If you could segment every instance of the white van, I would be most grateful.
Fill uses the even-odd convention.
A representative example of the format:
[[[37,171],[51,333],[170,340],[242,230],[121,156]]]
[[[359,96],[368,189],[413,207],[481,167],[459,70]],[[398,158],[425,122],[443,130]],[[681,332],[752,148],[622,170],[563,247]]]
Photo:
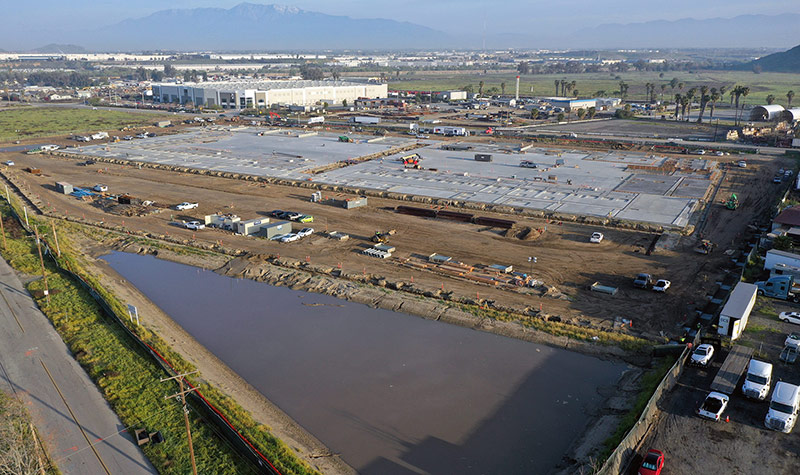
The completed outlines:
[[[778,382],[775,387],[770,403],[770,407],[765,419],[765,426],[770,429],[777,430],[786,433],[790,433],[797,419],[800,406],[800,386],[798,386],[783,382]]]
[[[769,393],[771,382],[771,377],[773,368],[772,364],[752,359],[749,363],[745,381],[742,388],[742,393],[747,397],[759,400],[765,400]]]

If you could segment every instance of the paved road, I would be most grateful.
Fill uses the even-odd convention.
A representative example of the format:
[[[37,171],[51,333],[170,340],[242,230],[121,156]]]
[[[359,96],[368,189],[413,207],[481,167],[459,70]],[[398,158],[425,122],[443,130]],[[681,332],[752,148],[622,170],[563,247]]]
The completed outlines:
[[[46,317],[41,313],[15,273],[5,260],[0,259],[0,389],[15,395],[24,401],[42,438],[47,446],[51,458],[64,474],[130,474],[157,473],[126,431],[121,422],[84,371],[75,360]]]

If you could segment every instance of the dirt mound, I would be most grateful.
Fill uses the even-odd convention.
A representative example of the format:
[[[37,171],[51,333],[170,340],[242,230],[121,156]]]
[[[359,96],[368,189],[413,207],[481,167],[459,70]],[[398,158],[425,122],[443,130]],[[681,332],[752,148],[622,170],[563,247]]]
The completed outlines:
[[[545,229],[539,228],[533,228],[526,226],[514,226],[506,231],[505,236],[509,238],[522,240],[529,241],[538,240],[542,235]]]

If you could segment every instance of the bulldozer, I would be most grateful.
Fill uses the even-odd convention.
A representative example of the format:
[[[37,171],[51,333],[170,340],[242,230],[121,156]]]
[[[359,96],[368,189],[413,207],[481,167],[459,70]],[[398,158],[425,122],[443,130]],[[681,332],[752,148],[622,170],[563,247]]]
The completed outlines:
[[[384,232],[380,231],[376,231],[372,238],[371,237],[372,242],[377,243],[387,243],[389,239],[389,236],[396,234],[396,230],[392,229]]]
[[[695,248],[695,252],[706,255],[711,253],[715,245],[712,241],[705,239],[701,239],[698,243]]]
[[[353,139],[347,136],[342,135],[344,136],[338,136],[338,141],[346,143],[353,142]]]
[[[724,204],[725,208],[732,210],[736,210],[739,206],[739,202],[738,198],[736,194],[731,194],[731,195],[728,199]]]

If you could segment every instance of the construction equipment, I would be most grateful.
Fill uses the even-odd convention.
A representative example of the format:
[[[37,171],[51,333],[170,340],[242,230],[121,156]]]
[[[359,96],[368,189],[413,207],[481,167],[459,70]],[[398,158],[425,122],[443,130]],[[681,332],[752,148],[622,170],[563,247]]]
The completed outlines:
[[[694,250],[698,253],[708,255],[706,254],[710,254],[715,246],[715,244],[708,240],[704,239],[697,244]]]
[[[348,143],[353,142],[353,139],[347,136],[339,136],[338,139],[339,143],[340,142]]]
[[[739,206],[739,202],[738,198],[736,194],[731,194],[731,195],[728,200],[724,203],[725,208],[732,210],[736,210]]]
[[[418,169],[420,162],[423,158],[417,153],[412,153],[414,154],[407,155],[400,158],[401,161],[405,167],[410,167]]]
[[[375,233],[371,238],[372,242],[379,243],[387,243],[390,235],[391,236],[397,233],[395,229],[392,229],[385,232],[377,231]]]

